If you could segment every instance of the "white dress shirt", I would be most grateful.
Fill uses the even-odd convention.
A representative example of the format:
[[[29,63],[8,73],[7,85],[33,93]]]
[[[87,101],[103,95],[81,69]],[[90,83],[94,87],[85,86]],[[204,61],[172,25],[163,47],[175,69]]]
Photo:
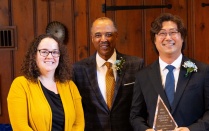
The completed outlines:
[[[106,85],[105,76],[107,71],[107,67],[105,66],[105,62],[107,62],[107,61],[111,63],[112,63],[112,65],[115,63],[116,59],[116,51],[114,51],[113,55],[106,61],[100,57],[98,53],[96,55],[97,71],[97,78],[99,87],[103,97],[106,102],[107,102],[106,99]],[[117,74],[116,69],[113,68],[113,71],[115,79],[116,81],[116,76]]]
[[[170,65],[174,66],[176,68],[173,70],[175,82],[175,90],[176,92],[176,88],[178,80],[180,70],[182,58],[182,54],[172,63]],[[162,83],[163,87],[165,87],[165,83],[167,72],[168,74],[168,69],[165,68],[165,67],[170,64],[166,64],[168,63],[166,63],[159,57],[160,70]]]

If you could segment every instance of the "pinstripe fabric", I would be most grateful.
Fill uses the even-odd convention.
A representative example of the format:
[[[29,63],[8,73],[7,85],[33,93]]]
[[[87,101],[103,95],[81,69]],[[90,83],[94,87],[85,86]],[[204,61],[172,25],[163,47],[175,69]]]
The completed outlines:
[[[117,52],[117,59],[120,59],[122,56],[126,61],[123,66],[122,73],[116,77],[116,81],[114,90],[113,101],[111,109],[109,109],[103,97],[98,84],[97,77],[96,53],[93,55],[87,58],[75,63],[73,66],[73,80],[77,86],[82,97],[82,101],[83,105],[85,121],[85,131],[132,131],[132,128],[130,124],[129,119],[131,105],[133,89],[135,78],[135,73],[140,70],[143,66],[143,60],[137,57],[121,54]]]

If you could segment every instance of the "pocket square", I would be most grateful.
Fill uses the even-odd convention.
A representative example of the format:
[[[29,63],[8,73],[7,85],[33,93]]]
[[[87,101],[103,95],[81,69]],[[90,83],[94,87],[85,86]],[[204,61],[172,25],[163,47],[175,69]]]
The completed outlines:
[[[127,83],[123,85],[125,86],[130,85],[136,83],[134,82],[130,82],[132,83]]]

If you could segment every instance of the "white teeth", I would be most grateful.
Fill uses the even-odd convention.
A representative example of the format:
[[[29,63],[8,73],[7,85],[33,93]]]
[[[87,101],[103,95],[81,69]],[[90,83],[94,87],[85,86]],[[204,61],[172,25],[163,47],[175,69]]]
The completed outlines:
[[[103,49],[107,49],[109,47],[106,45],[102,45],[101,48]]]
[[[161,44],[164,46],[172,46],[176,43],[167,43],[165,44]]]
[[[53,64],[53,62],[47,62],[49,61],[43,63],[49,64]]]
[[[174,43],[171,43],[167,44],[167,46],[172,46],[173,44]]]
[[[104,44],[100,46],[104,47],[107,47],[109,45],[106,44]]]

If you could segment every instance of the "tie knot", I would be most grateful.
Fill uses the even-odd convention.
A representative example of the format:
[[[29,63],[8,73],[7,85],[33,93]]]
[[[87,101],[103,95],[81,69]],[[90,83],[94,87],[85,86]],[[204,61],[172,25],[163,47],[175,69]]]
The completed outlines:
[[[169,71],[170,72],[171,70],[172,72],[175,67],[171,65],[167,65],[166,67]]]
[[[108,62],[105,62],[105,64],[109,70],[111,67],[112,63]]]

